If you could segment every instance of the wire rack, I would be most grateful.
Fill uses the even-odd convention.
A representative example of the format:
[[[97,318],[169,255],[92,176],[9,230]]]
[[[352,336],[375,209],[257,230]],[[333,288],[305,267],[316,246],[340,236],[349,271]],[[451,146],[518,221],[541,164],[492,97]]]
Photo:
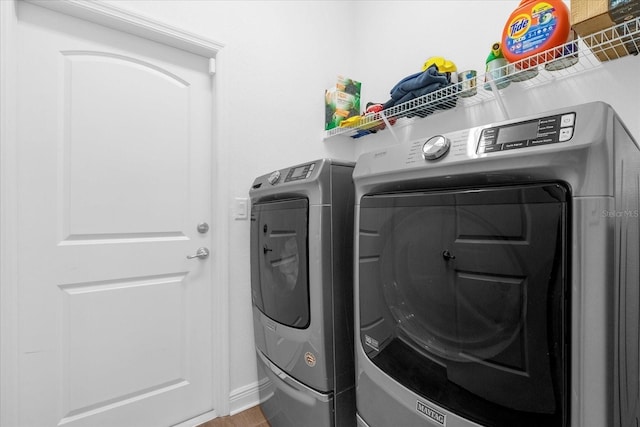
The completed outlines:
[[[562,45],[476,76],[474,84],[471,89],[468,81],[459,81],[425,95],[380,111],[363,115],[358,122],[349,126],[335,128],[325,131],[325,138],[341,135],[360,137],[383,129],[410,123],[413,118],[427,117],[435,112],[474,105],[495,100],[503,111],[506,111],[501,99],[500,92],[510,86],[532,87],[599,67],[605,62],[631,54],[636,55],[640,52],[640,17],[606,29],[568,42]]]

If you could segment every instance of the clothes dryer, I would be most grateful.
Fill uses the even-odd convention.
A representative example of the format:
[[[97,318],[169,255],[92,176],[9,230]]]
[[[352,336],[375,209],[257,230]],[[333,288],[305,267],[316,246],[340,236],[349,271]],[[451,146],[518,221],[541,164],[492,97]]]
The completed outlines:
[[[356,385],[358,425],[372,427],[404,426],[487,427],[636,427],[640,419],[639,380],[639,248],[640,149],[610,105],[592,103],[426,138],[361,155],[353,172],[356,191]]]
[[[250,191],[251,203],[251,277],[255,342],[258,362],[270,381],[261,389],[261,407],[272,427],[338,427],[355,425],[354,351],[353,342],[353,184],[352,180],[353,164],[329,159],[322,159],[272,172],[256,179]]]

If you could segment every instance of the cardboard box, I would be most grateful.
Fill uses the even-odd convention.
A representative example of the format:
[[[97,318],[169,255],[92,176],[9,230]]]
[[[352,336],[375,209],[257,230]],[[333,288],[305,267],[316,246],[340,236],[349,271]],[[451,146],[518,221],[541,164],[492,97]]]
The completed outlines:
[[[637,54],[640,43],[640,35],[635,35],[633,39],[622,34],[611,27],[627,22],[633,31],[640,30],[637,26],[635,21],[629,23],[640,15],[640,0],[571,0],[571,23],[573,28],[591,49],[600,61],[615,59],[631,54]]]
[[[325,91],[325,130],[329,130],[339,126],[341,122],[348,118],[360,115],[360,103],[361,83],[357,81],[338,75],[336,86]]]

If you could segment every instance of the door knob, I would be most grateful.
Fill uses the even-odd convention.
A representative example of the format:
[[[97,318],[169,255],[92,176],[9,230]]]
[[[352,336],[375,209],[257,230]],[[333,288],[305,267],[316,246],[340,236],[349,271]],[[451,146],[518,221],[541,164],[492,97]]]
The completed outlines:
[[[189,259],[193,259],[196,258],[203,259],[207,258],[209,256],[210,252],[207,248],[203,247],[202,247],[197,250],[196,254],[192,255],[189,255],[185,258]]]

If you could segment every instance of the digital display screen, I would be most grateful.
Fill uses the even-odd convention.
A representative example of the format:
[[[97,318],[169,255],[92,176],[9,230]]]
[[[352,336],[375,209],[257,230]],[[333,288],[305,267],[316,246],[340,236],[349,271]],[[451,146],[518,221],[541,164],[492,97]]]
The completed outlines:
[[[509,142],[513,142],[536,138],[538,133],[538,121],[525,123],[512,126],[502,127],[499,130],[496,143],[500,144]]]
[[[295,179],[305,175],[308,170],[307,168],[306,170],[306,166],[302,166],[293,169],[290,174],[290,178],[293,179]]]

